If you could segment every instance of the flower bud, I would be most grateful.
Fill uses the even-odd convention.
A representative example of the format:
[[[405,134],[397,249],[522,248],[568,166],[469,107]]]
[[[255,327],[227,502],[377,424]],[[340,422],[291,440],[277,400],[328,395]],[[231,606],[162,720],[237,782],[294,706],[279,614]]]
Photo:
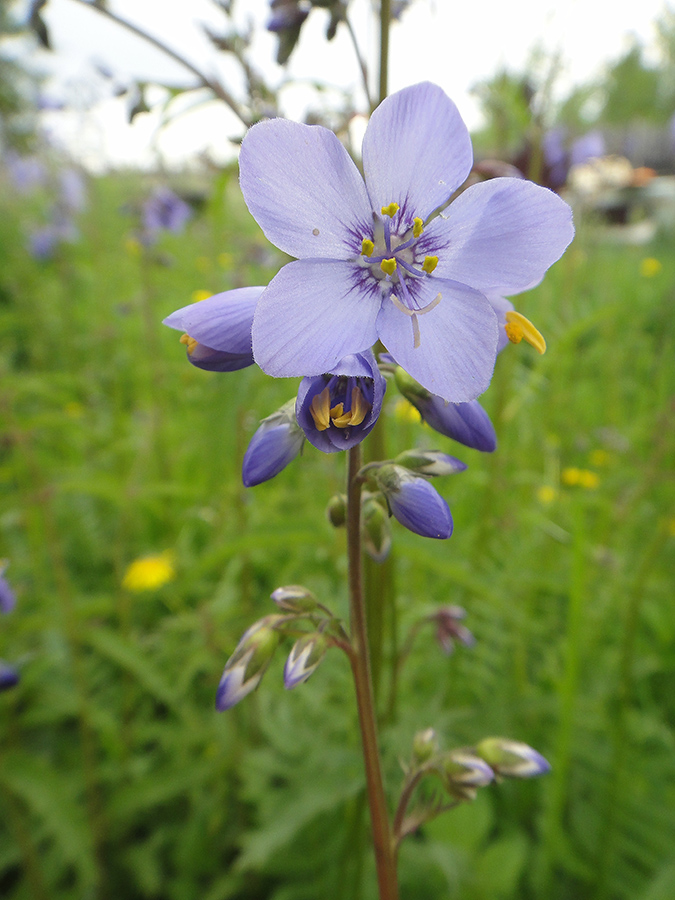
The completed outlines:
[[[365,497],[362,506],[362,533],[365,550],[374,561],[381,563],[387,558],[391,547],[391,530],[388,515],[380,502],[374,497]]]
[[[346,524],[347,504],[347,499],[345,494],[335,494],[330,500],[327,507],[327,516],[330,523],[335,527],[342,527]]]
[[[452,516],[446,502],[425,478],[412,474],[407,468],[393,464],[385,464],[375,470],[374,476],[388,503],[391,512],[402,525],[418,535],[445,540],[451,536],[453,528]]]
[[[494,779],[494,773],[490,766],[482,759],[464,750],[455,750],[444,755],[442,762],[442,769],[447,791],[460,799],[471,800],[475,798],[477,788],[487,785]]]
[[[371,351],[344,357],[329,374],[307,377],[300,384],[296,405],[297,421],[309,441],[318,449],[327,453],[350,449],[364,439],[374,426],[381,410],[386,384]]]
[[[419,765],[423,764],[433,757],[438,752],[439,746],[438,738],[436,732],[432,727],[416,733],[413,740],[413,760],[414,764]]]
[[[226,372],[241,369],[253,364],[251,331],[254,311],[264,287],[256,286],[235,289],[217,294],[179,309],[163,320],[163,324],[184,332],[180,342],[186,344],[188,360],[195,366],[210,371]]]
[[[494,428],[487,414],[477,400],[460,403],[447,402],[440,397],[431,393],[420,385],[401,367],[395,369],[395,381],[401,393],[418,411],[425,422],[436,431],[466,446],[485,452],[495,451],[497,442]]]
[[[314,594],[306,588],[300,585],[291,585],[277,588],[271,595],[271,598],[280,609],[290,612],[297,613],[305,613],[313,611],[317,606],[317,600]]]
[[[397,456],[394,462],[418,474],[430,477],[448,475],[466,470],[467,466],[461,460],[438,451],[407,450]]]
[[[251,487],[271,479],[281,471],[300,453],[305,438],[295,419],[293,412],[294,401],[290,401],[277,411],[263,420],[249,443],[244,457],[242,469],[242,479],[245,487]]]
[[[289,690],[306,681],[316,669],[325,655],[328,645],[325,637],[319,632],[300,638],[294,645],[285,664],[284,673],[284,687]]]
[[[216,710],[224,711],[232,707],[257,687],[269,665],[279,642],[279,635],[273,626],[279,616],[269,616],[257,622],[246,631],[226,665],[218,687],[216,698]]]
[[[526,778],[539,776],[550,771],[550,765],[545,758],[532,748],[524,743],[508,739],[491,737],[483,740],[475,747],[476,754],[488,763],[497,775],[503,777]]]

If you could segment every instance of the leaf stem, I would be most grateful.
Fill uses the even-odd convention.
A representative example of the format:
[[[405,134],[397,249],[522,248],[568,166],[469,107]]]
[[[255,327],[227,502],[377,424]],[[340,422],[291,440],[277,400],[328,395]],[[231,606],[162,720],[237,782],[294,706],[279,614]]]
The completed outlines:
[[[348,450],[347,531],[351,636],[351,650],[350,657],[356,694],[375,856],[380,900],[398,900],[395,852],[384,790],[378,742],[365,609],[363,594],[361,534],[361,483],[357,476],[361,465],[360,445]]]

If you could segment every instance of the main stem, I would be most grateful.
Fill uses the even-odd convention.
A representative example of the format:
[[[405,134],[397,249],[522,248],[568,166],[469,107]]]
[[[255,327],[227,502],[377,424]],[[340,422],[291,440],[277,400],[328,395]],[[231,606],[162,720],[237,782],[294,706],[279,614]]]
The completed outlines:
[[[348,452],[347,520],[351,640],[352,650],[350,658],[355,686],[363,753],[380,900],[398,900],[395,849],[392,839],[381,768],[377,732],[377,726],[369,655],[366,616],[362,583],[361,516],[361,484],[357,476],[361,466],[360,446],[358,445]]]

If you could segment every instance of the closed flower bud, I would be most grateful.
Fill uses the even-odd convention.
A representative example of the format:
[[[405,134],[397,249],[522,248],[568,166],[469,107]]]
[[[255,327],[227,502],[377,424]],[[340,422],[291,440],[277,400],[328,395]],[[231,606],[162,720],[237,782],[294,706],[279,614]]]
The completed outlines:
[[[460,799],[471,800],[475,798],[477,788],[487,785],[494,780],[494,773],[491,767],[481,758],[466,751],[457,750],[447,753],[442,759],[442,769],[447,791]]]
[[[243,484],[247,487],[255,486],[274,477],[288,465],[301,451],[305,436],[297,424],[293,411],[294,401],[290,401],[279,410],[263,420],[251,439],[244,456],[242,471]]]
[[[440,539],[446,539],[451,536],[453,528],[452,516],[446,502],[425,478],[412,474],[407,468],[393,464],[386,464],[375,470],[375,478],[386,498],[391,512],[400,523],[410,530],[422,536]]]
[[[335,527],[343,527],[346,522],[347,502],[345,494],[336,494],[329,501],[326,512],[329,522]]]
[[[304,378],[300,385],[296,405],[297,421],[309,441],[318,449],[327,453],[350,449],[364,439],[375,425],[381,409],[386,385],[372,352],[368,352],[347,356],[328,374]]]
[[[436,637],[444,653],[449,656],[454,650],[454,642],[458,641],[468,648],[475,645],[475,636],[460,622],[467,614],[461,606],[449,605],[442,608],[428,618],[436,623]]]
[[[416,733],[413,740],[413,762],[418,765],[424,764],[438,752],[439,744],[436,732],[432,727]]]
[[[449,475],[466,470],[467,466],[461,460],[438,451],[407,450],[397,456],[394,462],[416,473],[427,477]]]
[[[279,641],[279,635],[272,625],[280,618],[277,616],[269,616],[252,625],[242,637],[235,651],[226,664],[216,695],[216,710],[224,711],[232,707],[258,686],[271,661]]]
[[[491,737],[485,739],[476,746],[475,751],[485,762],[489,764],[496,774],[502,777],[525,778],[535,777],[550,772],[550,765],[544,757],[525,743],[508,739]]]
[[[325,655],[328,646],[325,637],[318,632],[299,639],[294,645],[285,664],[284,673],[284,687],[289,690],[306,681],[316,669]]]
[[[388,556],[391,546],[391,532],[388,515],[381,502],[373,497],[366,497],[362,506],[362,531],[364,547],[369,556],[376,562],[383,562]]]
[[[314,594],[306,588],[300,585],[291,585],[277,588],[271,595],[271,598],[280,609],[290,612],[299,613],[304,613],[313,611],[317,606],[317,600]]]
[[[495,451],[497,442],[494,428],[487,414],[477,400],[460,403],[447,402],[440,397],[431,393],[420,385],[401,367],[397,367],[395,371],[396,384],[403,395],[418,411],[425,422],[436,431],[468,447],[485,452]]]
[[[163,324],[183,332],[181,342],[186,346],[188,359],[194,366],[210,371],[224,372],[242,369],[253,364],[251,330],[255,308],[264,287],[258,286],[239,288],[220,293],[179,309],[163,320]]]

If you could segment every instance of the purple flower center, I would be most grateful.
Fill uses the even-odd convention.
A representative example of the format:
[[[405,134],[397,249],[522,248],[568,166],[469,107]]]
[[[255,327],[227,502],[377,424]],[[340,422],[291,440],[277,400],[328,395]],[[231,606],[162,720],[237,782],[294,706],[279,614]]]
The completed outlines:
[[[361,424],[372,409],[373,393],[373,380],[369,378],[336,375],[322,377],[329,379],[322,391],[315,394],[310,405],[310,413],[318,431],[325,431],[332,427],[344,430],[344,436],[348,437],[350,426],[357,426]]]
[[[419,301],[419,281],[430,276],[438,264],[438,256],[423,254],[418,242],[424,230],[422,218],[414,217],[412,227],[403,221],[403,214],[399,215],[399,205],[394,202],[381,209],[381,218],[376,219],[372,237],[363,239],[360,264],[368,268],[369,274],[378,283],[383,296],[388,296],[399,311],[411,317],[415,348],[420,344],[418,316],[429,312],[436,307],[443,297],[439,292],[431,302],[424,305]]]

